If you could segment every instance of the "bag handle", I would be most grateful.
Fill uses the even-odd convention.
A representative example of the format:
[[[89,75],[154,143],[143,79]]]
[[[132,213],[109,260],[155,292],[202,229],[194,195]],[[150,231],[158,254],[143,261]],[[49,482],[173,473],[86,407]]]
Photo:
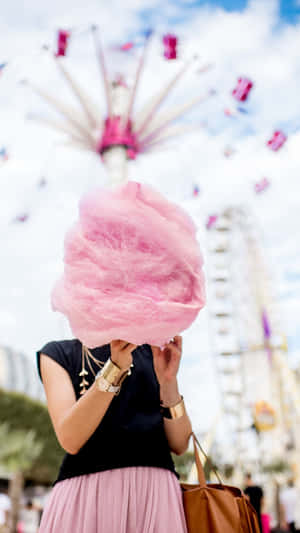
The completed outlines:
[[[194,432],[192,432],[193,443],[194,447],[194,451],[196,467],[197,469],[198,479],[200,486],[206,486],[206,481],[203,466],[199,456],[198,447],[204,456],[215,474],[218,480],[221,485],[223,484],[220,476],[218,472],[215,468],[212,462],[203,449],[201,445]]]

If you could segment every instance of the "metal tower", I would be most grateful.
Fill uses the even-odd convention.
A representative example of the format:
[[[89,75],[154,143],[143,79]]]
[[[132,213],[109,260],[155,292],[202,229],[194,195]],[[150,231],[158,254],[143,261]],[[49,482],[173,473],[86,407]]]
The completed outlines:
[[[216,366],[218,385],[220,390],[223,416],[223,429],[227,442],[226,453],[239,472],[248,468],[258,470],[262,467],[285,457],[292,464],[299,453],[300,437],[298,428],[299,424],[300,393],[296,386],[296,377],[288,365],[286,340],[280,328],[280,320],[272,291],[272,284],[264,259],[258,232],[254,221],[244,208],[231,208],[224,211],[207,233],[208,267],[208,302],[211,326],[211,335]]]

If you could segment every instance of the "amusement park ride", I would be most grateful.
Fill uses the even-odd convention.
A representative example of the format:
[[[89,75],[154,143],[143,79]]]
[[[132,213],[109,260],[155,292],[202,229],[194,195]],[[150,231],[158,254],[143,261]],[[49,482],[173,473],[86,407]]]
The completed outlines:
[[[211,228],[207,231],[208,275],[208,302],[212,331],[211,337],[221,395],[223,428],[226,428],[232,452],[231,460],[237,470],[257,471],[285,461],[294,471],[295,478],[299,476],[300,436],[299,430],[300,396],[294,372],[289,368],[287,357],[287,343],[280,327],[280,319],[272,290],[271,280],[266,265],[255,221],[244,208],[226,208]]]
[[[284,458],[296,469],[296,457],[300,457],[300,395],[294,374],[288,365],[286,340],[280,328],[275,305],[269,287],[270,283],[254,223],[246,210],[236,207],[228,207],[207,226],[207,239],[208,305],[211,323],[213,352],[221,398],[223,423],[232,452],[231,462],[242,469],[263,466]],[[164,87],[137,113],[134,109],[138,86],[145,63],[151,35],[150,31],[145,38],[145,45],[139,60],[133,85],[129,88],[123,80],[113,81],[109,80],[103,51],[100,42],[98,29],[94,26],[92,30],[97,58],[104,86],[107,112],[104,117],[100,108],[96,107],[67,70],[67,61],[63,53],[52,54],[53,58],[80,105],[80,109],[73,109],[59,98],[30,83],[31,87],[61,115],[61,120],[42,119],[45,123],[66,135],[73,146],[98,153],[109,174],[111,185],[127,180],[127,163],[142,154],[153,151],[171,137],[184,133],[189,127],[173,124],[191,108],[211,95],[196,97],[192,100],[166,112],[160,111],[160,107],[192,62],[187,62],[170,82]]]
[[[96,54],[104,87],[106,102],[106,116],[102,115],[101,108],[94,105],[77,82],[73,78],[67,69],[65,56],[52,53],[52,57],[80,104],[80,109],[74,109],[60,99],[31,83],[25,81],[64,118],[60,121],[42,118],[38,120],[67,135],[71,145],[80,149],[96,152],[100,155],[108,173],[112,184],[123,182],[127,179],[127,161],[135,159],[139,154],[151,152],[171,138],[190,130],[192,126],[172,125],[194,106],[204,101],[215,93],[211,91],[206,95],[197,96],[191,100],[166,112],[159,110],[164,101],[192,64],[196,61],[197,57],[187,61],[171,80],[151,98],[139,112],[135,113],[134,108],[138,86],[144,66],[152,33],[148,31],[145,36],[145,44],[138,63],[133,85],[129,88],[122,78],[114,81],[109,79],[104,55],[99,36],[98,28],[94,25],[91,30],[93,34]],[[210,66],[204,66],[199,72],[204,72]]]

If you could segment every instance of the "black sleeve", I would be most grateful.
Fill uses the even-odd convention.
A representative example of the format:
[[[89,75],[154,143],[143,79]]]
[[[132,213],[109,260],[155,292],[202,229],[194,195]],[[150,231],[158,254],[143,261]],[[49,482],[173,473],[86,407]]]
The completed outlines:
[[[37,367],[39,376],[42,382],[40,366],[40,356],[42,353],[48,356],[59,364],[69,373],[70,371],[70,362],[60,342],[53,341],[48,343],[40,350],[36,352],[37,360]]]

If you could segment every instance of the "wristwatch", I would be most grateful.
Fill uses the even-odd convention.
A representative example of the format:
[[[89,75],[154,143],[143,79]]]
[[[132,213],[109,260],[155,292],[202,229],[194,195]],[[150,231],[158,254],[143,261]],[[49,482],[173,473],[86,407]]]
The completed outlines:
[[[116,385],[113,385],[120,373],[121,368],[120,370],[119,366],[112,362],[113,361],[109,358],[106,362],[104,366],[98,373],[95,378],[96,383],[97,381],[97,386],[100,391],[118,393],[120,390],[120,384]]]
[[[121,388],[122,383],[126,377],[131,375],[131,369],[134,365],[132,363],[128,369],[123,370],[117,365],[109,358],[102,369],[96,374],[95,380],[97,383],[98,390],[105,392],[113,392],[114,394],[118,394]]]
[[[97,385],[99,390],[105,392],[111,392],[115,394],[117,394],[120,390],[120,385],[116,386],[112,385],[106,378],[101,375],[100,374],[97,378]]]

